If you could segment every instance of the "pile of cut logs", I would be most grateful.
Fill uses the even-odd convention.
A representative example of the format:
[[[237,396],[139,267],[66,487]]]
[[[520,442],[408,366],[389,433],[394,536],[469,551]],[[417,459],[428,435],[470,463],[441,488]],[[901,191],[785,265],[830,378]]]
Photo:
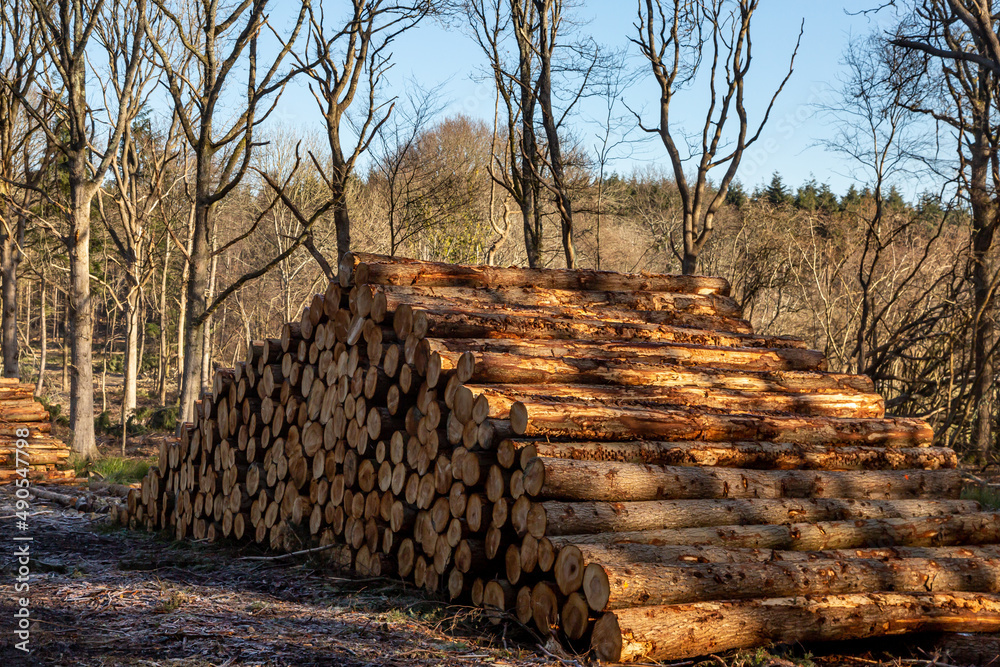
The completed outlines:
[[[838,639],[924,630],[1000,631],[1000,516],[961,496],[964,483],[953,450],[933,446],[931,429],[921,420],[884,417],[884,403],[866,377],[827,373],[823,356],[795,339],[755,335],[721,278],[460,266],[348,253],[340,262],[338,279],[275,338],[255,343],[236,369],[219,371],[178,443],[163,445],[159,462],[127,502],[132,523],[173,531],[177,538],[245,540],[288,552],[322,548],[333,563],[364,576],[396,576],[434,593],[482,606],[493,623],[512,617],[608,661],[675,659],[776,642]]]
[[[12,378],[0,378],[0,482],[20,476],[17,469],[28,469],[32,478],[43,478],[68,461],[70,450],[67,445],[51,436],[51,424],[47,410],[34,399],[35,385],[23,384]],[[26,446],[17,447],[18,440],[26,441]],[[26,430],[28,435],[21,437]]]

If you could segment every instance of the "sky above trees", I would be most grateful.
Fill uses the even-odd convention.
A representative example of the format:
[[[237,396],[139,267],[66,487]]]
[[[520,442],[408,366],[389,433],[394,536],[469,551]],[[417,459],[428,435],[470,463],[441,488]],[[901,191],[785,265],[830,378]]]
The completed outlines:
[[[769,182],[775,171],[793,188],[813,178],[842,195],[857,176],[853,163],[822,145],[833,137],[832,121],[821,107],[836,100],[839,78],[844,74],[841,58],[851,36],[862,37],[893,19],[889,11],[875,16],[860,13],[871,8],[873,3],[855,0],[839,3],[793,0],[767,0],[754,18],[754,65],[747,90],[750,114],[761,115],[772,92],[786,72],[800,25],[804,20],[804,34],[793,74],[779,98],[760,142],[744,156],[738,178],[748,192]],[[484,77],[484,59],[458,17],[448,21],[426,21],[401,36],[393,45],[394,64],[387,76],[386,96],[402,96],[416,84],[426,89],[440,87],[441,118],[461,113],[493,123],[493,80]],[[623,65],[640,73],[614,111],[633,127],[634,119],[628,108],[640,113],[649,125],[655,120],[657,90],[629,37],[634,36],[635,2],[608,0],[582,0],[575,9],[577,37],[589,36],[609,51],[630,48]],[[665,151],[657,138],[635,130],[628,135],[631,142],[616,151],[611,169],[621,174],[657,167],[669,171]],[[322,122],[303,80],[288,88],[273,121],[305,133],[321,130]],[[570,121],[575,139],[589,149],[594,143],[607,107],[604,99],[586,99]],[[697,131],[708,84],[699,80],[686,96],[692,107],[691,132]],[[897,183],[906,199],[914,201],[928,184],[914,181]],[[684,102],[677,107],[678,118],[685,118]]]

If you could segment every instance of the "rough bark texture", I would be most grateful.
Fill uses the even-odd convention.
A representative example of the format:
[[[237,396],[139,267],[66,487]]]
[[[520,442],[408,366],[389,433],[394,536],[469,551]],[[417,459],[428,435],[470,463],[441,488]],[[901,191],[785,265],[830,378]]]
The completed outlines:
[[[924,471],[783,471],[669,466],[608,462],[580,461],[539,457],[530,461],[524,472],[524,489],[530,496],[550,499],[620,501],[714,498],[853,498],[857,499],[958,498],[963,484],[961,472],[954,470]]]
[[[852,639],[919,632],[997,632],[1000,628],[1000,596],[969,593],[926,595],[905,595],[886,593],[873,593],[813,598],[783,598],[729,602],[709,602],[659,607],[640,607],[606,614],[597,621],[592,637],[592,646],[598,659],[613,662],[673,660],[728,650],[780,642],[797,642]]]

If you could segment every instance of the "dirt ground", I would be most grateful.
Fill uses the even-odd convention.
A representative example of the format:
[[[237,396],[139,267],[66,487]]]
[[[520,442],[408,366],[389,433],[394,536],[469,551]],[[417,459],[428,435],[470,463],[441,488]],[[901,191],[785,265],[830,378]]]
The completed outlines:
[[[494,628],[469,609],[428,600],[388,579],[352,580],[339,576],[318,560],[248,560],[261,554],[248,547],[170,542],[160,536],[111,527],[105,518],[33,499],[26,532],[18,529],[13,485],[0,486],[0,629],[0,665],[164,665],[190,667],[252,665],[413,666],[436,665],[487,665],[516,667],[589,664],[586,656],[563,655],[512,621]],[[673,667],[724,666],[743,667],[922,666],[997,665],[998,638],[922,638],[920,646],[904,641],[821,647],[787,647],[672,663]],[[30,656],[17,651],[11,621],[19,594],[13,590],[17,574],[14,535],[31,535]]]

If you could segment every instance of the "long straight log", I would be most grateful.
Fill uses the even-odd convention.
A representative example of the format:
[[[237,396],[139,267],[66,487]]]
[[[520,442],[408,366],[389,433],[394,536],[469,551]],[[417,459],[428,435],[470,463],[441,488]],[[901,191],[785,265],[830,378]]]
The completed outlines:
[[[711,294],[705,295],[670,292],[652,292],[631,290],[617,291],[596,291],[570,290],[530,286],[516,287],[500,286],[495,288],[445,287],[434,287],[403,285],[383,285],[373,289],[372,296],[380,294],[385,299],[387,311],[392,311],[399,305],[420,300],[436,299],[448,303],[463,302],[493,306],[524,306],[543,307],[580,306],[588,308],[613,308],[644,311],[674,311],[702,315],[712,315],[736,318],[742,318],[742,310],[734,298]]]
[[[455,409],[459,412],[479,413],[476,420],[481,423],[484,418],[508,418],[512,404],[518,401],[562,402],[567,400],[580,403],[619,407],[679,408],[683,407],[722,412],[757,413],[773,412],[817,416],[860,418],[879,418],[885,415],[884,399],[875,393],[795,393],[760,391],[743,391],[695,386],[643,386],[623,387],[563,384],[545,384],[541,385],[464,385],[456,392]]]
[[[874,593],[836,596],[782,598],[727,602],[712,602],[628,609],[606,614],[597,621],[592,636],[592,648],[599,659],[610,662],[675,660],[733,649],[765,645],[772,643],[842,640],[920,632],[997,632],[1000,628],[1000,596],[972,593],[905,595],[890,593]]]
[[[967,514],[981,511],[980,503],[969,500],[892,500],[812,499],[675,500],[634,502],[570,502],[548,501],[531,505],[524,527],[514,526],[521,532],[528,532],[536,537],[716,526],[774,524]]]
[[[449,339],[425,338],[417,344],[418,365],[435,351],[442,357],[456,358],[467,351],[476,355],[476,369],[470,380],[479,383],[558,383],[579,383],[645,385],[651,376],[664,385],[693,384],[711,382],[715,386],[737,390],[782,390],[803,391],[821,387],[834,391],[874,391],[872,381],[864,376],[806,372],[826,368],[823,352],[796,347],[760,348],[704,346],[664,341],[611,340],[605,341],[511,339]],[[754,373],[746,376],[712,370],[719,369]],[[545,362],[564,360],[564,365]],[[776,371],[800,371],[789,374]]]
[[[471,311],[452,309],[414,309],[413,332],[418,338],[509,338],[610,340],[629,339],[649,341],[665,341],[704,346],[760,348],[806,348],[803,341],[789,337],[760,336],[749,333],[729,333],[712,329],[699,329],[665,324],[543,316],[489,311]]]
[[[752,326],[742,318],[710,312],[691,312],[683,310],[651,308],[630,308],[604,303],[589,304],[581,300],[576,303],[553,303],[551,298],[533,299],[529,296],[526,301],[499,302],[474,298],[480,290],[462,290],[456,293],[455,289],[442,288],[448,295],[410,295],[406,296],[388,295],[386,299],[386,311],[395,311],[403,306],[431,310],[450,310],[458,308],[476,312],[542,318],[578,319],[594,321],[611,321],[679,326],[742,334],[753,334]],[[403,323],[395,333],[406,335],[406,327]],[[562,294],[574,294],[563,290]],[[599,296],[608,292],[596,292]]]
[[[535,456],[578,460],[611,461],[683,466],[729,467],[784,470],[852,470],[933,469],[957,467],[957,456],[952,449],[940,447],[883,447],[846,446],[838,444],[811,444],[756,442],[683,442],[641,441],[614,443],[594,442],[569,442],[565,443],[510,439],[501,441],[497,447],[498,460],[506,467],[525,466]]]
[[[724,600],[789,597],[807,595],[829,595],[889,591],[901,593],[977,592],[1000,594],[1000,561],[971,559],[852,559],[841,561],[687,564],[592,563],[587,566],[583,580],[583,590],[590,609],[599,612],[643,606]]]
[[[963,485],[962,474],[957,470],[917,471],[781,471],[722,468],[687,467],[584,461],[538,457],[529,462],[524,472],[523,487],[529,496],[555,500],[626,501],[722,498],[819,498],[892,499],[921,498],[958,499]]]
[[[548,538],[555,548],[585,544],[606,545],[619,544],[690,545],[722,546],[734,548],[773,549],[787,551],[812,551],[899,546],[919,547],[1000,544],[1000,513],[977,513],[965,515],[836,521],[774,525],[730,526],[657,530],[553,537]],[[559,570],[560,562],[557,558],[556,577],[560,585],[574,591],[577,586],[570,585],[577,575],[570,577]]]
[[[414,260],[363,253],[345,253],[339,263],[339,282],[343,288],[354,284],[435,286],[489,288],[504,287],[534,287],[573,290],[600,290],[642,292],[667,292],[730,295],[729,282],[721,278],[659,274],[629,274],[581,269],[567,270],[510,268],[489,266],[467,266]]]
[[[626,543],[590,544],[570,544],[563,540],[557,540],[562,544],[558,554],[559,567],[567,572],[563,577],[570,582],[577,581],[581,583],[586,565],[590,563],[658,563],[665,564],[694,563],[758,563],[774,561],[802,562],[823,561],[839,561],[853,559],[1000,559],[1000,545],[928,547],[887,547],[836,549],[816,551],[795,551],[770,549],[736,548],[708,545],[673,545]],[[548,537],[539,542],[553,549],[557,548]]]
[[[912,446],[931,445],[934,431],[924,420],[898,418],[886,419],[848,419],[794,416],[696,413],[664,408],[630,408],[550,402],[527,402],[517,401],[510,407],[510,426],[514,434],[537,437],[607,440],[642,439],[725,441],[744,440],[808,443],[851,443],[859,445]]]

